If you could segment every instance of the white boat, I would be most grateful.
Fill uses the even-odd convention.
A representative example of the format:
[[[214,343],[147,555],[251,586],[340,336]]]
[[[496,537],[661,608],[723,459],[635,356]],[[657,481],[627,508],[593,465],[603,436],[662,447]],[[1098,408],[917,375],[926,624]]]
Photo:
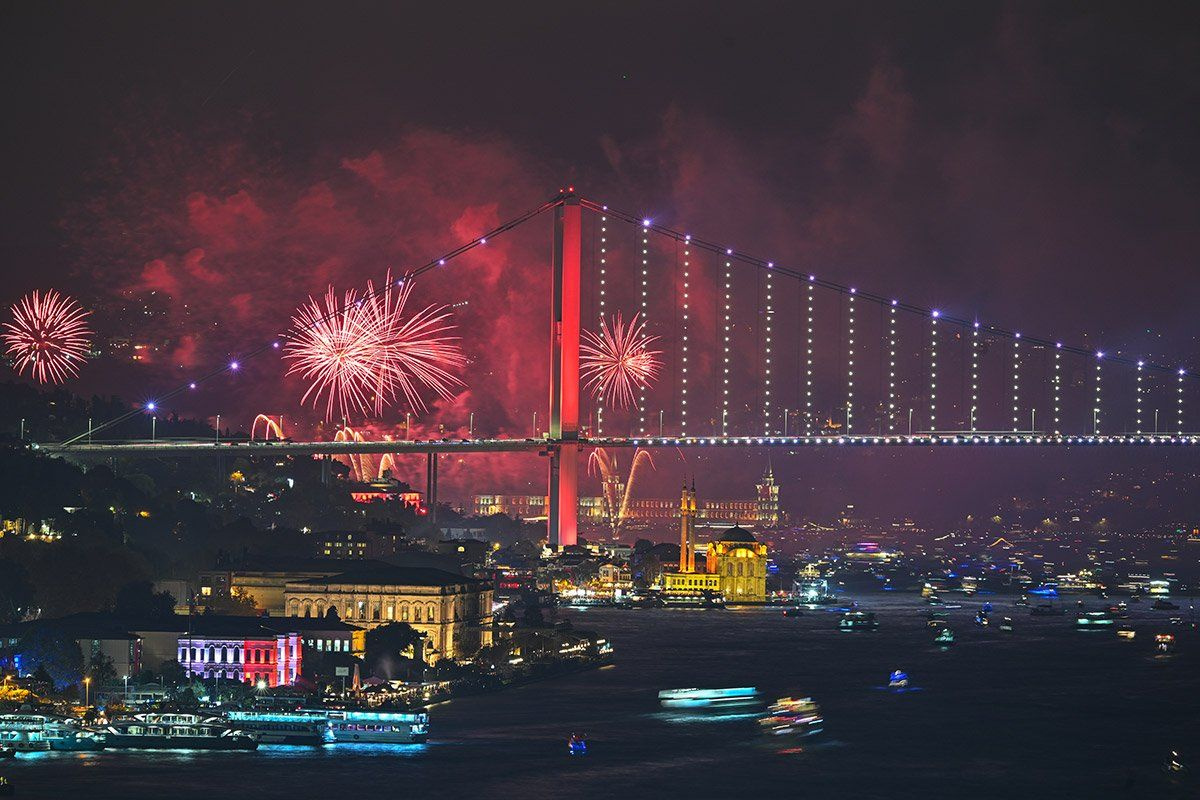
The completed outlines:
[[[50,743],[45,734],[45,726],[49,718],[43,715],[31,714],[0,714],[0,745],[18,752],[42,752],[50,750]]]
[[[428,713],[412,713],[327,710],[329,730],[334,741],[340,743],[420,743],[426,741],[428,734]]]
[[[262,744],[312,746],[323,744],[330,738],[328,712],[318,711],[248,711],[232,710],[226,716],[230,723]]]
[[[758,690],[752,687],[710,689],[692,688],[661,690],[658,695],[661,705],[665,708],[721,708],[757,704],[759,695]]]

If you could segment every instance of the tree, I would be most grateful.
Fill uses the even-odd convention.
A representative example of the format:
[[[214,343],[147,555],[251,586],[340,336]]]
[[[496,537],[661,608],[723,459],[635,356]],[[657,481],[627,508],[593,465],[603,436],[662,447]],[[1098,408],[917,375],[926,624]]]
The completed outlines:
[[[258,610],[254,599],[251,595],[234,590],[227,594],[223,593],[210,596],[205,601],[205,613],[212,614],[226,614],[244,616],[254,616]]]
[[[27,571],[22,565],[8,559],[0,559],[0,624],[9,624],[22,620],[26,610],[34,604],[34,590]]]
[[[411,672],[417,659],[411,658],[408,654],[418,655],[422,649],[423,636],[409,624],[401,622],[393,622],[368,631],[366,635],[366,664],[372,673],[380,677],[393,679],[401,674]]]
[[[173,616],[176,599],[168,592],[154,592],[152,583],[148,581],[134,581],[123,584],[118,590],[113,605],[115,615],[143,619],[165,619]]]
[[[43,672],[56,688],[77,684],[83,676],[83,657],[77,641],[67,637],[46,625],[39,625],[17,643],[16,650],[21,668],[24,672]]]
[[[117,677],[112,660],[101,652],[95,652],[87,664],[86,674],[91,680],[93,686],[98,687],[112,684],[116,681]]]

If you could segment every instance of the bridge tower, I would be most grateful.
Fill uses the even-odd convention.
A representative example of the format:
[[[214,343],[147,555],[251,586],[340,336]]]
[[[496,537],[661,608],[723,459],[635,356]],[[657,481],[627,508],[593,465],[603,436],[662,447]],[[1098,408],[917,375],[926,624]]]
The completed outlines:
[[[563,201],[555,210],[552,270],[549,438],[560,443],[549,450],[548,510],[548,537],[550,546],[560,548],[577,543],[579,402],[582,232],[582,207],[572,187],[565,193]]]

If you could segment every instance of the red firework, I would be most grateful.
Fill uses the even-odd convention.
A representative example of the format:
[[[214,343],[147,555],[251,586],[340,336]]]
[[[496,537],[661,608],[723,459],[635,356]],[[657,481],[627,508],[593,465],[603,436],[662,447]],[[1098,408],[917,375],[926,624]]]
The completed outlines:
[[[50,289],[43,294],[35,290],[21,299],[11,310],[13,321],[2,324],[6,331],[2,337],[7,346],[6,355],[13,359],[16,372],[21,375],[29,367],[31,377],[42,383],[60,383],[78,375],[80,366],[86,358],[92,332],[86,323],[86,318],[91,312],[83,310],[75,300]]]
[[[294,361],[287,374],[299,374],[311,383],[301,400],[302,405],[311,399],[315,409],[324,395],[326,420],[332,420],[337,409],[346,418],[356,411],[364,415],[382,415],[383,409],[403,397],[414,410],[428,410],[420,391],[427,388],[445,399],[453,396],[452,387],[463,385],[449,370],[465,366],[466,360],[455,336],[448,335],[453,328],[448,307],[431,305],[408,318],[403,313],[413,285],[409,281],[397,288],[388,273],[384,290],[377,292],[369,281],[366,294],[360,297],[353,290],[346,292],[341,301],[330,285],[323,304],[312,298],[295,313],[283,356]]]
[[[661,366],[660,351],[648,349],[659,337],[646,335],[644,319],[640,321],[637,313],[626,327],[619,311],[612,320],[602,319],[600,333],[584,331],[580,345],[581,375],[585,382],[585,386],[598,399],[606,401],[610,406],[627,408],[636,404],[638,389],[646,387],[656,377]]]

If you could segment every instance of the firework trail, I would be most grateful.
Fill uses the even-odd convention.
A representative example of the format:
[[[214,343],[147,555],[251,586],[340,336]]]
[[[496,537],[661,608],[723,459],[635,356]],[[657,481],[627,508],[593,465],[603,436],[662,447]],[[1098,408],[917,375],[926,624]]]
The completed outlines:
[[[635,405],[639,388],[645,388],[657,375],[662,363],[658,357],[662,352],[648,349],[659,337],[645,335],[645,321],[640,321],[637,313],[626,326],[619,311],[612,319],[602,319],[600,333],[584,331],[580,345],[581,373],[585,387],[598,399],[603,399],[609,406],[628,408]]]
[[[602,480],[603,503],[606,517],[614,535],[619,533],[628,515],[628,509],[634,485],[642,463],[649,463],[651,468],[656,469],[650,452],[638,447],[634,453],[628,477],[622,490],[617,456],[603,448],[596,448],[590,455],[588,461],[588,474],[599,474]]]
[[[465,367],[466,361],[453,331],[448,307],[431,305],[406,318],[404,311],[413,286],[410,281],[397,288],[388,273],[384,290],[378,292],[369,281],[363,297],[350,289],[340,299],[330,285],[322,303],[312,298],[297,310],[283,356],[294,361],[287,374],[298,374],[310,382],[300,404],[310,401],[315,409],[324,397],[326,421],[332,420],[338,411],[345,418],[356,412],[377,417],[401,397],[416,411],[428,410],[420,391],[425,388],[448,400],[462,383],[449,369]]]
[[[13,321],[2,323],[5,331],[2,338],[7,346],[6,355],[14,360],[14,367],[19,375],[28,367],[32,377],[41,383],[63,383],[69,378],[77,376],[80,366],[86,358],[92,332],[86,323],[86,317],[92,312],[84,311],[73,299],[50,290],[43,294],[35,290],[21,299],[11,310]]]

